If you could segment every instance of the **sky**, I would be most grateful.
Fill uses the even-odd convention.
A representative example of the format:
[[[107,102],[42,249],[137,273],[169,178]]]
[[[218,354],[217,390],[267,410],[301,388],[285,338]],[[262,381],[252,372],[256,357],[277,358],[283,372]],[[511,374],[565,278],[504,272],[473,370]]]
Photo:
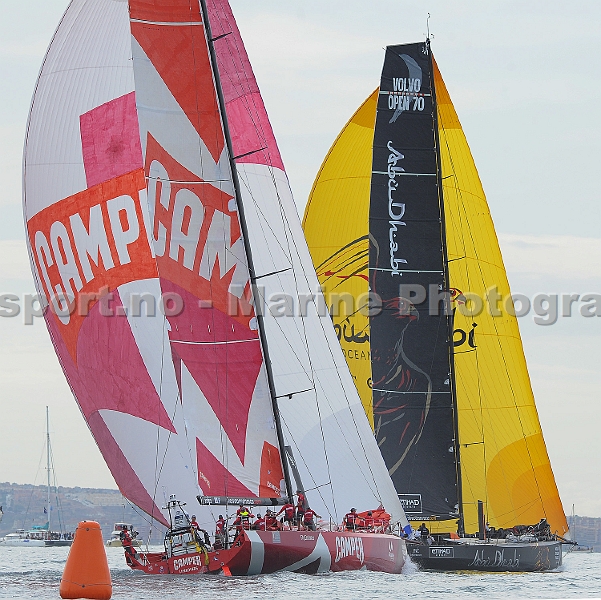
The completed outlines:
[[[284,160],[299,210],[303,209],[319,166],[339,131],[360,104],[378,85],[385,45],[423,40],[429,11],[433,50],[465,131],[488,198],[513,292],[559,294],[601,293],[601,206],[598,181],[601,155],[601,128],[597,114],[601,96],[601,3],[594,1],[497,1],[413,2],[402,0],[286,0],[231,0]],[[547,447],[566,512],[601,517],[601,368],[601,318],[584,318],[577,312],[548,326],[536,325],[530,315],[519,319],[524,347]],[[45,473],[38,467],[44,443],[44,407],[49,404],[57,479],[62,486],[115,487],[64,379],[42,320],[28,326],[20,318],[0,318],[0,482],[41,483]],[[0,24],[0,222],[0,293],[35,293],[25,246],[21,210],[21,155],[29,105],[45,50],[67,4],[66,0],[3,0]]]

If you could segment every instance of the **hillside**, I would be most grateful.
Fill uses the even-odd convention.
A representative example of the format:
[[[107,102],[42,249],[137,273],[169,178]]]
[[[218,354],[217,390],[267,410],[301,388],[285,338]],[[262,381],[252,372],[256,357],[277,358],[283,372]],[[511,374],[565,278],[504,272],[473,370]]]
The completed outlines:
[[[133,524],[142,539],[146,540],[150,527],[148,517],[123,498],[119,491],[108,489],[72,488],[59,486],[58,493],[65,530],[74,531],[81,520],[92,520],[100,522],[104,539],[109,537],[115,522],[123,521]],[[19,528],[27,529],[34,525],[43,525],[47,520],[47,515],[43,513],[47,502],[47,487],[39,485],[22,485],[7,483],[0,483],[0,504],[3,508],[4,516],[0,526],[0,537]],[[51,529],[56,530],[60,528],[55,493],[51,498]],[[164,529],[155,524],[152,539],[154,543],[161,541]]]
[[[109,537],[115,522],[123,521],[133,524],[143,540],[147,539],[150,527],[148,517],[124,499],[118,490],[85,488],[71,488],[60,486],[58,492],[66,531],[74,531],[79,521],[86,520],[94,520],[99,522],[105,539]],[[29,528],[33,525],[42,525],[48,520],[44,513],[47,491],[46,486],[22,485],[0,482],[0,504],[5,512],[0,527],[0,537],[18,528]],[[601,552],[601,518],[577,516],[569,518],[570,531],[581,546],[593,547],[596,552]],[[54,494],[51,500],[51,528],[59,530],[55,499]],[[160,525],[154,524],[151,543],[161,543],[164,531]]]

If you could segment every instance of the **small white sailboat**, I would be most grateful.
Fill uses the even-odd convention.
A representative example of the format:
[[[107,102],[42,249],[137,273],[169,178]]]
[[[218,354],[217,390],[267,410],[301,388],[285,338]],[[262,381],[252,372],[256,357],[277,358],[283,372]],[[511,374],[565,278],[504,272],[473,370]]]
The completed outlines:
[[[73,540],[73,534],[64,530],[62,519],[59,512],[59,531],[51,531],[51,515],[53,511],[52,498],[52,489],[56,489],[56,484],[53,485],[54,474],[49,427],[49,410],[46,406],[46,460],[47,482],[47,501],[44,507],[44,513],[47,517],[47,522],[42,525],[34,525],[28,530],[22,529],[18,529],[14,532],[7,535],[0,539],[0,545],[8,546],[29,547],[70,546]],[[2,507],[0,507],[0,521],[2,516]],[[61,511],[58,505],[57,510]]]

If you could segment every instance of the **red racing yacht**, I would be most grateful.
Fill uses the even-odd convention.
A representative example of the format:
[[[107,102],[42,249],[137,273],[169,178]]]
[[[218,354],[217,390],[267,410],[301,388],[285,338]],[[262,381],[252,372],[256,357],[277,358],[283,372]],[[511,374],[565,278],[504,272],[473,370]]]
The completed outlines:
[[[389,520],[369,526],[359,524],[350,530],[343,526],[331,529],[321,528],[313,530],[295,526],[282,530],[280,525],[267,529],[241,528],[231,543],[216,536],[215,544],[211,545],[208,532],[195,528],[180,502],[172,498],[167,507],[174,520],[165,536],[163,552],[143,552],[132,548],[128,541],[124,540],[126,561],[131,568],[150,574],[185,574],[224,573],[228,575],[250,575],[287,571],[310,574],[323,572],[364,569],[392,573],[400,573],[405,562],[407,553],[404,540],[389,530]],[[180,526],[175,525],[174,521],[179,521]]]
[[[24,156],[24,209],[32,268],[53,345],[78,405],[122,494],[167,530],[164,553],[140,553],[124,539],[129,566],[150,574],[227,572],[243,575],[288,570],[308,573],[365,568],[399,574],[405,561],[408,524],[340,348],[306,244],[280,153],[244,46],[227,0],[73,0],[64,14],[44,60],[31,107]],[[210,534],[231,505],[280,510],[292,501],[295,489],[303,492],[301,507],[322,515],[320,526],[279,525],[269,530],[238,527],[235,540],[212,540]],[[352,505],[363,511],[383,506],[390,518],[386,528],[348,518],[343,529],[339,525]],[[195,504],[198,521],[190,519],[182,507]]]

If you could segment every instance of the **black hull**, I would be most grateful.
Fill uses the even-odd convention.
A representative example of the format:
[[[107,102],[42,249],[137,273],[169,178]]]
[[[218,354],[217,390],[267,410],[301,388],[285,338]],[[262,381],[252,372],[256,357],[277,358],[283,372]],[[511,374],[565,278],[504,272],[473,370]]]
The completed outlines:
[[[45,546],[48,547],[64,547],[71,546],[73,542],[73,540],[45,540]]]
[[[422,569],[445,571],[535,572],[552,570],[558,568],[562,563],[562,550],[560,541],[529,543],[507,543],[494,541],[485,542],[465,543],[450,543],[434,544],[430,546],[421,543],[407,542],[408,556]]]

